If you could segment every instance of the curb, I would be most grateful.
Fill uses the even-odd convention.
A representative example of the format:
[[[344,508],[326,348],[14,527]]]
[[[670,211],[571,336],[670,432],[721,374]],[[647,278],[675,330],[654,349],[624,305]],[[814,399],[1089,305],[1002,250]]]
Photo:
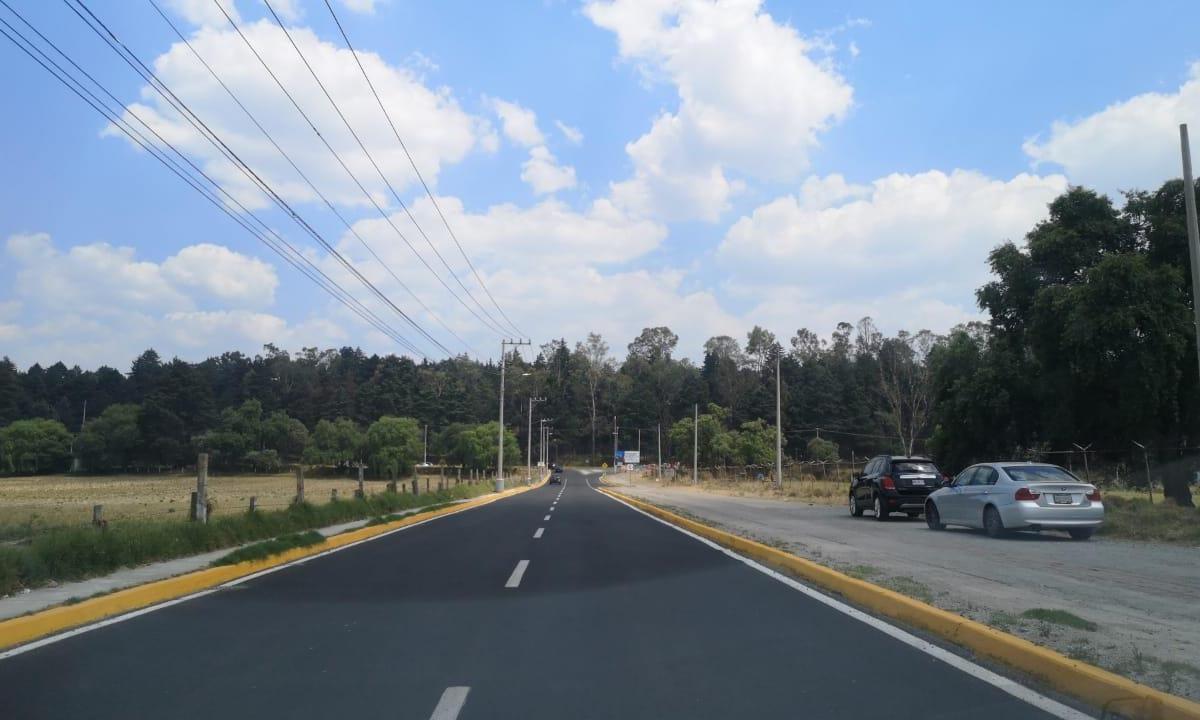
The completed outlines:
[[[1094,666],[1078,661],[1020,638],[865,581],[856,579],[816,563],[737,535],[713,528],[612,489],[597,488],[671,524],[681,527],[762,563],[784,569],[817,586],[836,593],[880,616],[900,621],[925,630],[985,657],[1025,672],[1055,689],[1102,709],[1106,718],[1111,712],[1139,720],[1200,720],[1200,704],[1141,684]]]
[[[212,589],[223,584],[302,559],[323,554],[439,517],[465,511],[540,487],[543,482],[474,498],[448,507],[414,514],[386,524],[367,526],[330,537],[318,545],[296,548],[264,559],[248,561],[234,565],[212,567],[128,588],[70,605],[61,605],[0,622],[0,652],[64,631]]]

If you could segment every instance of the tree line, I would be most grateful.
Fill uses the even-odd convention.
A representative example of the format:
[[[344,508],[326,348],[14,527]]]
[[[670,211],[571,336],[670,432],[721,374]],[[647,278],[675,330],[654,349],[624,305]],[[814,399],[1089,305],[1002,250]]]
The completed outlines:
[[[1136,441],[1186,483],[1200,422],[1200,406],[1182,182],[1174,179],[1153,192],[1129,191],[1118,208],[1107,196],[1073,186],[1050,204],[1048,215],[1019,242],[1003,241],[987,258],[994,277],[975,293],[986,320],[955,327],[944,336],[925,330],[884,336],[869,318],[839,324],[828,338],[801,327],[786,341],[757,326],[742,340],[727,336],[709,338],[699,364],[679,355],[678,336],[667,327],[646,327],[619,354],[597,333],[574,343],[552,339],[530,357],[510,354],[505,413],[513,439],[505,457],[523,461],[533,398],[533,436],[537,439],[539,419],[550,419],[552,445],[563,457],[607,461],[614,445],[632,450],[641,437],[643,457],[652,459],[660,439],[664,458],[691,462],[693,411],[699,408],[700,464],[767,464],[772,459],[776,366],[781,378],[787,456],[828,461],[886,451],[931,454],[948,470],[996,457],[1042,458],[1051,450],[1087,446],[1100,457],[1129,458]],[[234,351],[193,364],[146,351],[124,372],[106,367],[86,371],[59,363],[20,370],[6,359],[0,363],[0,469],[12,472],[61,470],[78,458],[88,470],[179,466],[191,462],[196,449],[208,449],[228,464],[263,469],[290,462],[337,464],[368,457],[400,471],[415,458],[414,439],[428,425],[431,455],[444,462],[494,464],[495,425],[500,365],[461,356],[434,362],[367,354],[356,348],[285,350],[269,345],[252,357]]]

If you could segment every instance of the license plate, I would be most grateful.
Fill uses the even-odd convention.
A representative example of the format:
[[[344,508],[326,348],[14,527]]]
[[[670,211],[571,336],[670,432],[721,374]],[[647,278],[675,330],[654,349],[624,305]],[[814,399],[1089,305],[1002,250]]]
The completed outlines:
[[[920,478],[914,478],[909,481],[912,486],[925,486],[925,480]]]
[[[1053,494],[1053,500],[1055,504],[1072,504],[1073,500],[1072,495],[1068,494]]]

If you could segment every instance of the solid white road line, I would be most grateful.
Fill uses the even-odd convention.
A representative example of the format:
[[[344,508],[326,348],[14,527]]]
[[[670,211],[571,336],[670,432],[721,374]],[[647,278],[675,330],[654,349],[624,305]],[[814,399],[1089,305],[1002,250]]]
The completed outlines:
[[[529,564],[529,560],[525,559],[519,561],[513,571],[505,585],[506,588],[516,588],[518,587]]]
[[[907,645],[934,657],[969,675],[989,684],[1062,720],[1090,720],[1091,716],[1043,695],[1012,680],[976,664],[948,650],[913,635],[880,619],[863,612],[705,538],[648,513],[613,496],[601,493],[588,482],[589,486],[598,493],[674,530],[684,534],[727,555],[824,604],[872,627]]]
[[[431,716],[431,720],[456,720],[466,700],[470,688],[465,686],[453,686],[447,688],[443,693]]]
[[[548,514],[544,517],[544,521],[549,521],[551,516]]]
[[[533,534],[534,539],[540,539],[542,536],[544,532],[544,528],[538,528],[534,534],[534,536]]]

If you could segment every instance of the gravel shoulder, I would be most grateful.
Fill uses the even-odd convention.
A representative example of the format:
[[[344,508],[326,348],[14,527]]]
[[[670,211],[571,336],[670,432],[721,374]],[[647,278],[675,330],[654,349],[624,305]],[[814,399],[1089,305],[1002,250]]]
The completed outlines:
[[[979,532],[962,529],[931,532],[922,519],[895,518],[879,523],[868,515],[853,519],[844,508],[775,500],[710,494],[681,486],[659,486],[650,479],[616,489],[699,518],[1005,630],[1175,694],[1200,700],[1200,548],[1095,538],[1088,542],[1075,542],[1058,533],[1020,533],[996,541]],[[1021,616],[1034,609],[1065,610],[1096,625],[1090,630]]]

